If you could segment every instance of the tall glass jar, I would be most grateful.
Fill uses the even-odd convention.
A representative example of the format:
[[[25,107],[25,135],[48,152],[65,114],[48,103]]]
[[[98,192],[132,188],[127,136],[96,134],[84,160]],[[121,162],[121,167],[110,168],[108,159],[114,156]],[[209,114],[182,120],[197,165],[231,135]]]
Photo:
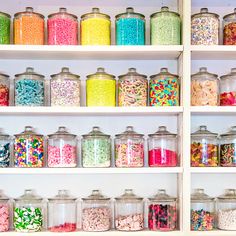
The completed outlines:
[[[10,199],[6,196],[4,195],[2,191],[0,191],[0,223],[0,232],[5,232],[10,230],[11,212],[11,203]]]
[[[27,167],[34,168],[43,167],[44,165],[44,140],[43,135],[36,134],[33,130],[33,127],[29,126],[25,126],[25,128],[24,132],[15,135],[14,144],[14,166],[17,167]]]
[[[204,193],[204,189],[196,189],[194,193],[191,196],[191,230],[194,231],[209,231],[214,229],[215,227],[215,205],[214,198],[210,197],[206,194]]]
[[[180,83],[178,75],[176,75],[169,73],[167,68],[161,68],[160,73],[150,76],[149,87],[149,100],[150,106],[179,106],[180,102]]]
[[[9,14],[2,12],[0,12],[0,44],[10,44],[10,30],[11,20],[11,16]]]
[[[148,158],[149,166],[152,167],[174,167],[178,165],[178,138],[177,134],[174,134],[167,131],[166,126],[159,126],[159,127],[158,131],[153,134],[149,134],[148,145]]]
[[[116,15],[116,23],[115,21],[116,27],[116,44],[119,45],[145,45],[145,16],[139,13],[134,12],[134,10],[132,7],[128,7],[127,9],[126,7],[126,11],[127,12]]]
[[[223,17],[223,41],[224,45],[236,45],[236,8],[235,8],[233,13],[228,14]]]
[[[199,130],[191,134],[191,166],[194,167],[214,167],[218,166],[219,162],[218,157],[218,138],[217,140],[218,135],[217,133],[213,133],[207,130],[207,126],[202,125]]]
[[[81,16],[81,45],[110,45],[111,43],[111,25],[110,16],[107,15],[100,12],[99,8],[92,8],[92,12],[90,13],[85,14]]]
[[[43,45],[44,43],[44,36],[45,38],[44,31],[44,16],[38,13],[34,12],[33,8],[31,7],[26,7],[26,10],[23,12],[19,12],[14,15],[14,44],[31,45]]]
[[[33,190],[29,189],[27,189],[21,197],[15,199],[14,212],[14,216],[13,221],[15,230],[18,232],[26,233],[42,231],[45,221],[44,223],[45,217],[45,204],[43,200],[40,196],[35,195]]]
[[[101,194],[99,190],[93,190],[91,195],[85,198],[82,198],[83,202],[82,203],[82,230],[85,231],[96,232],[107,231],[111,229],[112,223],[112,210],[110,198],[106,197]]]
[[[134,131],[133,126],[126,126],[126,131],[120,134],[115,135],[115,163],[116,167],[143,167],[144,165],[144,141],[143,134],[139,134]]]
[[[206,67],[201,67],[198,73],[192,75],[191,78],[191,105],[194,106],[215,106],[219,105],[219,82],[218,75],[214,74],[208,72]]]
[[[67,133],[66,127],[62,126],[58,128],[58,131],[52,134],[48,135],[48,146],[47,148],[48,154],[47,158],[48,158],[47,164],[48,162],[48,167],[76,167],[77,165],[77,136],[68,132]]]
[[[124,193],[124,194],[119,197],[115,198],[115,226],[116,230],[123,231],[139,231],[144,229],[144,207],[143,198],[139,197],[134,194],[132,189],[126,189]]]
[[[100,131],[100,128],[95,126],[91,132],[85,135],[82,135],[81,145],[82,147],[82,166],[85,167],[110,167],[111,165],[111,140],[110,135],[105,134]]]
[[[45,85],[44,76],[36,73],[35,71],[34,73],[34,69],[35,68],[27,67],[25,72],[20,74],[16,74],[15,77],[15,106],[44,106],[45,104]]]
[[[10,167],[11,163],[11,157],[12,143],[12,139],[10,135],[4,134],[0,129],[0,168],[3,167]]]
[[[118,83],[118,106],[147,106],[148,94],[148,82],[147,77],[148,76],[137,73],[135,68],[129,68],[128,73],[124,75],[121,75],[117,78],[119,78]]]
[[[52,198],[48,198],[48,230],[52,232],[71,232],[76,231],[77,221],[77,205],[76,198],[70,196],[68,191],[66,190],[59,190],[58,193],[59,194]]]
[[[10,100],[9,102],[10,98],[10,84],[9,75],[4,74],[0,73],[0,106],[9,106]]]
[[[107,74],[104,69],[105,68],[98,68],[96,73],[87,76],[86,85],[86,105],[89,106],[116,106],[116,83],[115,76],[110,74]]]
[[[51,106],[80,106],[81,86],[80,76],[71,73],[67,67],[63,67],[60,73],[52,75],[51,76],[50,84],[51,96]]]
[[[51,45],[77,45],[78,43],[78,19],[75,15],[68,13],[66,8],[59,8],[59,12],[51,14],[48,17],[47,25],[48,29],[48,44]]]
[[[151,45],[180,45],[181,43],[181,19],[179,14],[175,12],[169,11],[169,7],[165,6],[163,7],[162,7],[160,12],[153,13],[150,17],[150,27]]]

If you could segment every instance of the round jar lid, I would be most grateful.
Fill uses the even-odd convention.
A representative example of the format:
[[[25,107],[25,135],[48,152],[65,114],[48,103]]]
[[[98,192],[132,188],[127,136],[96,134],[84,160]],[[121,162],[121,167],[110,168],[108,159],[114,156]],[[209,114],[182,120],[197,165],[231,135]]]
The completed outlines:
[[[3,140],[10,139],[11,136],[7,134],[3,133],[2,129],[0,129],[0,140]]]
[[[172,202],[177,200],[177,198],[176,197],[168,196],[170,195],[166,194],[166,190],[164,189],[159,189],[157,193],[157,194],[150,198],[147,198],[151,201],[157,201]]]
[[[89,134],[82,135],[83,138],[87,138],[91,137],[89,138],[103,137],[110,138],[110,135],[104,134],[104,133],[100,131],[100,127],[96,126],[94,126],[91,132],[87,133]]]
[[[235,80],[236,78],[236,68],[232,68],[230,73],[222,76],[221,77],[220,76],[221,80],[234,78]]]
[[[78,137],[77,136],[68,132],[67,131],[66,127],[62,126],[61,125],[58,129],[58,131],[52,134],[49,134],[48,137],[54,139],[62,139],[66,137],[74,138]]]
[[[198,70],[200,71],[196,73],[192,75],[191,74],[191,79],[200,79],[198,78],[203,79],[218,79],[218,75],[214,74],[208,72],[206,67],[202,67]]]
[[[116,136],[114,137],[121,138],[130,138],[128,137],[133,138],[141,138],[145,135],[141,134],[139,134],[133,130],[133,126],[127,126],[126,129],[127,130],[122,133],[114,135]]]
[[[92,12],[88,13],[82,15],[81,18],[82,19],[89,17],[99,17],[108,18],[106,19],[110,20],[110,16],[106,14],[102,13],[101,13],[99,8],[92,8]]]
[[[195,131],[197,132],[191,133],[191,136],[198,137],[203,137],[201,136],[210,137],[215,137],[215,139],[218,135],[217,133],[213,133],[207,130],[207,126],[203,125],[201,125],[199,129],[200,130]]]
[[[147,78],[147,76],[142,74],[140,74],[136,72],[136,68],[129,68],[128,71],[129,72],[123,75],[118,76],[119,79],[121,79],[125,77],[140,77]]]
[[[50,14],[49,16],[48,14],[48,18],[55,17],[53,16],[60,15],[68,15],[76,19],[77,19],[79,18],[75,15],[67,12],[67,8],[61,7],[60,9],[59,7],[59,12]]]
[[[138,17],[144,19],[145,19],[145,16],[143,14],[134,12],[134,8],[130,7],[128,7],[127,9],[126,7],[126,12],[119,14],[114,17],[117,19],[123,17],[131,18],[134,17]]]
[[[115,200],[120,201],[129,201],[127,202],[132,201],[130,202],[135,201],[142,201],[143,199],[143,198],[138,196],[134,194],[132,189],[125,189],[124,194],[120,196],[115,198]]]
[[[204,193],[204,189],[195,189],[194,193],[192,194],[191,195],[191,201],[194,202],[207,202],[215,200],[213,199],[215,198],[211,197]]]
[[[61,70],[61,72],[56,74],[51,75],[52,78],[59,77],[74,77],[78,79],[80,78],[80,76],[72,73],[70,72],[68,67],[63,67]]]
[[[4,12],[0,12],[0,15],[10,18],[11,18],[11,15],[8,14]]]
[[[230,131],[226,133],[219,135],[222,137],[228,137],[233,136],[231,137],[236,137],[236,126],[232,126],[230,129]]]
[[[92,194],[87,197],[83,198],[82,199],[82,200],[87,201],[106,201],[110,200],[110,198],[103,195],[101,193],[99,190],[92,190]]]
[[[26,10],[23,12],[19,12],[14,15],[14,17],[16,17],[22,14],[24,14],[25,15],[31,13],[29,14],[34,14],[39,16],[40,17],[44,19],[44,16],[42,14],[34,12],[34,11],[33,7],[26,7]]]
[[[234,8],[234,12],[226,15],[222,18],[224,19],[233,17],[234,19],[236,16],[236,8]]]
[[[192,18],[206,16],[211,16],[212,17],[213,16],[217,18],[219,18],[219,15],[215,13],[208,12],[208,8],[201,8],[200,11],[200,13],[193,14],[191,17]]]
[[[11,77],[10,76],[6,74],[2,73],[0,73],[0,78],[1,80],[4,76],[5,78],[3,79],[7,78]]]
[[[15,198],[15,201],[20,201],[34,203],[40,202],[44,199],[43,198],[39,196],[34,193],[34,190],[30,189],[26,189],[28,190],[25,190],[23,195],[18,198]]]
[[[162,8],[161,6],[161,11],[153,13],[150,17],[153,18],[151,17],[155,17],[159,15],[159,14],[166,13],[174,14],[175,15],[180,16],[179,13],[171,11],[169,11],[169,7],[165,6],[163,6]]]
[[[48,198],[49,201],[51,201],[60,202],[58,203],[65,201],[75,201],[77,198],[74,197],[69,195],[69,191],[67,190],[58,190],[58,194],[55,196],[51,198]]]
[[[164,137],[168,136],[166,137],[175,137],[173,138],[177,137],[177,134],[171,133],[168,131],[167,130],[166,126],[159,126],[158,131],[152,134],[150,134],[147,136],[155,138],[155,137],[157,138]]]
[[[3,200],[1,201],[6,201],[10,199],[10,198],[3,193],[3,190],[0,190],[0,201]]]
[[[33,130],[33,127],[31,126],[25,126],[25,130],[19,134],[17,134],[13,135],[17,137],[22,136],[30,136],[35,135],[36,136],[43,137],[43,135],[35,133]]]
[[[106,73],[104,68],[100,67],[98,69],[97,67],[97,72],[93,74],[88,75],[87,78],[90,79],[94,79],[95,76],[97,79],[112,79],[116,80],[114,79],[115,77],[116,76]]]
[[[175,78],[179,78],[179,76],[174,74],[172,74],[168,72],[168,68],[161,68],[160,71],[160,73],[153,75],[150,76],[151,79],[156,79],[156,77],[168,77]]]
[[[218,200],[225,201],[236,201],[236,193],[235,189],[225,189],[225,193],[224,194],[217,197]]]
[[[34,73],[34,68],[30,67],[27,67],[26,70],[26,72],[14,75],[16,76],[14,77],[27,76],[37,76],[42,78],[46,77],[42,75],[35,72]]]

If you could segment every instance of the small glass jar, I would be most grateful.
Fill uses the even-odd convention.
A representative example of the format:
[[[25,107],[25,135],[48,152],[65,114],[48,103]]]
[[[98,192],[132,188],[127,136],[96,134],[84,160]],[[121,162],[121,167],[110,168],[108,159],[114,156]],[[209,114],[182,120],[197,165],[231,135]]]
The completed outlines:
[[[10,98],[10,84],[9,75],[4,74],[0,73],[0,106],[9,106],[10,100],[9,102]]]
[[[101,232],[110,230],[112,225],[112,210],[110,198],[106,197],[101,194],[99,190],[93,190],[91,195],[85,198],[82,198],[83,202],[82,203],[82,230],[84,231],[97,232]]]
[[[218,156],[218,138],[217,140],[218,135],[217,133],[213,133],[207,130],[207,126],[202,125],[199,130],[191,134],[191,166],[194,167],[217,167],[219,163]]]
[[[192,15],[191,20],[191,44],[194,45],[218,45],[219,43],[219,27],[220,29],[219,23],[220,25],[219,16],[218,14],[208,12],[208,8],[201,8],[200,13],[199,13]]]
[[[34,11],[32,7],[26,7],[26,8],[25,12],[19,12],[14,15],[14,44],[31,45],[44,45],[44,36],[45,38],[44,31],[44,16],[38,13],[34,12]]]
[[[44,76],[36,73],[35,71],[34,73],[34,68],[28,67],[27,67],[25,72],[20,74],[16,74],[15,77],[15,106],[44,106],[45,104],[45,85]]]
[[[0,232],[6,232],[10,230],[11,212],[11,202],[9,198],[3,194],[4,193],[0,190],[0,222]]]
[[[123,231],[139,231],[144,229],[144,207],[143,198],[139,197],[134,194],[132,189],[126,189],[124,193],[124,194],[119,197],[115,198],[115,226],[116,230]]]
[[[112,107],[116,106],[116,83],[115,76],[110,74],[107,74],[104,69],[105,68],[98,68],[96,73],[87,76],[86,85],[86,105],[89,106],[112,106]]]
[[[9,14],[2,12],[0,12],[0,44],[10,44],[10,30],[11,20],[11,16]]]
[[[149,94],[150,106],[179,106],[180,102],[180,84],[179,77],[176,75],[169,73],[167,68],[161,68],[160,73],[150,76],[149,87]]]
[[[76,167],[77,165],[77,136],[68,132],[67,133],[66,127],[61,126],[56,133],[48,135],[48,145],[47,149],[48,153],[47,159],[48,157],[47,165],[48,163],[48,167]]]
[[[163,6],[160,12],[153,13],[150,17],[150,27],[151,45],[180,45],[181,43],[181,19],[179,14],[175,12],[169,11],[169,9],[167,6]]]
[[[143,167],[144,165],[144,141],[143,134],[139,134],[137,133],[133,130],[133,126],[126,126],[126,131],[120,134],[115,135],[115,163],[116,167]]]
[[[0,129],[0,168],[3,167],[10,167],[11,161],[11,153],[12,139],[10,135],[4,134]]]
[[[82,147],[82,166],[85,167],[110,167],[111,165],[111,140],[110,135],[107,135],[101,132],[99,127],[94,126],[91,132],[85,135],[82,135],[81,145]]]
[[[25,126],[25,128],[24,132],[15,135],[14,144],[14,166],[17,167],[27,167],[34,168],[43,167],[44,165],[44,140],[43,135],[36,134],[33,130],[33,127],[29,126]]]
[[[76,198],[70,196],[68,191],[66,190],[59,190],[57,195],[55,197],[51,198],[48,199],[48,230],[52,232],[72,232],[76,231],[77,225],[77,205]]]
[[[235,8],[233,13],[228,14],[223,17],[223,44],[226,45],[236,45],[236,8]]]
[[[220,77],[220,105],[223,106],[236,106],[236,68],[232,68],[230,73],[226,75]]]
[[[198,73],[192,75],[191,78],[191,105],[194,106],[215,106],[219,105],[219,82],[218,75],[214,74],[208,72],[206,67],[201,67]]]
[[[150,167],[174,167],[178,165],[178,138],[177,134],[174,134],[167,131],[166,126],[159,126],[159,127],[158,131],[153,134],[149,134],[148,145],[148,162]]]
[[[20,197],[15,199],[14,212],[14,216],[13,220],[15,231],[25,233],[42,231],[45,221],[44,223],[45,217],[45,204],[40,196],[35,195],[33,190],[29,189],[25,190],[24,194]]]
[[[151,198],[147,199],[149,200],[148,205],[148,226],[149,230],[158,231],[172,231],[177,229],[177,199],[166,194],[166,190],[162,189],[159,189],[157,194]]]
[[[51,96],[51,106],[80,106],[81,86],[80,76],[71,73],[67,67],[63,67],[60,73],[52,75],[51,76],[50,84]]]
[[[48,17],[47,25],[48,29],[48,44],[51,45],[77,45],[78,43],[78,19],[75,15],[68,13],[66,8],[59,8],[59,12],[51,14]]]
[[[123,106],[136,106],[134,107],[141,106],[147,106],[148,94],[148,82],[147,77],[148,76],[137,73],[135,68],[129,68],[128,73],[124,75],[119,76],[118,85],[118,106],[122,107]]]
[[[119,45],[145,45],[145,16],[139,13],[134,12],[134,9],[131,7],[127,8],[126,7],[126,11],[127,12],[116,15],[116,22],[115,20],[116,28],[116,44]]]
[[[110,45],[111,43],[111,25],[110,16],[107,15],[100,12],[99,8],[92,8],[92,12],[90,13],[85,14],[81,16],[81,45]]]

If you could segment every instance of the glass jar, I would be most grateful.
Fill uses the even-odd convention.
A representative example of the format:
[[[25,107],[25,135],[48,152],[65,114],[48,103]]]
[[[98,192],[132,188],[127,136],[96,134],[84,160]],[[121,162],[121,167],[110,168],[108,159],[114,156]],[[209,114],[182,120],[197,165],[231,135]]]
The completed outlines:
[[[100,12],[99,8],[92,8],[92,12],[90,13],[85,14],[81,16],[81,45],[110,45],[111,43],[111,25],[110,16],[107,15]]]
[[[3,194],[4,193],[0,190],[0,222],[0,232],[5,232],[10,230],[10,226],[11,214],[11,202],[9,198]]]
[[[160,12],[153,13],[150,17],[150,27],[151,45],[180,45],[181,43],[181,19],[179,14],[175,12],[169,11],[169,9],[167,6],[163,6]]]
[[[128,7],[130,8],[126,8],[126,12],[116,15],[116,22],[115,20],[116,28],[116,44],[119,45],[145,45],[145,16],[139,13],[135,13],[133,7]]]
[[[236,104],[236,68],[232,68],[230,73],[226,75],[220,77],[220,105],[223,106],[235,106]]]
[[[166,194],[166,190],[162,189],[159,189],[157,194],[151,198],[147,199],[149,200],[148,205],[148,226],[149,230],[158,231],[172,231],[177,229],[177,199]]]
[[[180,84],[179,77],[176,75],[169,73],[167,68],[161,68],[160,73],[150,76],[149,87],[149,94],[150,106],[179,106],[180,102],[179,103],[180,97]]]
[[[148,76],[137,73],[135,68],[129,68],[128,73],[124,75],[119,76],[118,85],[118,106],[147,106],[148,94],[148,82],[147,77]]]
[[[134,194],[132,189],[126,189],[124,193],[124,194],[119,197],[115,198],[115,226],[116,230],[123,231],[139,231],[144,229],[144,209],[143,198],[139,197]]]
[[[219,15],[212,13],[208,12],[208,8],[201,8],[200,13],[199,13],[192,15],[191,20],[191,44],[194,45],[218,45],[219,43],[219,21]]]
[[[52,75],[51,76],[50,84],[51,96],[51,106],[80,106],[81,86],[80,76],[71,73],[67,67],[63,67],[60,73]]]
[[[235,8],[233,13],[225,15],[223,18],[223,44],[226,45],[236,45],[236,8]]]
[[[126,131],[120,134],[115,135],[115,163],[116,167],[143,167],[144,165],[144,141],[143,134],[139,134],[137,133],[133,130],[133,126],[126,126]]]
[[[77,136],[68,132],[67,133],[66,127],[62,126],[58,128],[58,131],[53,134],[48,135],[48,148],[47,146],[48,153],[48,157],[47,155],[48,161],[48,167],[76,167],[77,165]]]
[[[36,134],[33,130],[33,127],[29,126],[25,126],[25,128],[24,132],[15,135],[14,144],[14,166],[17,167],[28,167],[32,168],[36,167],[43,167],[44,163],[44,140],[43,135]]]
[[[92,131],[85,135],[82,135],[81,145],[82,147],[82,166],[85,167],[110,167],[111,165],[111,140],[110,135],[107,135],[101,132],[99,127],[94,126],[96,127],[93,127]]]
[[[105,68],[98,68],[96,73],[87,76],[86,85],[86,105],[89,106],[116,106],[116,83],[115,76],[110,74],[107,74],[104,69]]]
[[[10,135],[4,134],[0,129],[0,168],[3,167],[10,167],[11,161],[11,151],[12,139]],[[1,216],[0,218],[1,220]]]
[[[219,82],[218,75],[214,74],[208,72],[206,67],[201,67],[198,73],[192,75],[191,78],[191,105],[194,106],[215,106],[219,105],[219,101],[218,97],[219,93]]]
[[[33,190],[29,189],[25,190],[24,194],[20,197],[15,199],[14,212],[14,216],[13,220],[15,231],[25,233],[42,231],[44,223],[45,205],[42,198],[39,196],[35,195]]]
[[[0,44],[10,44],[10,30],[11,20],[11,16],[9,14],[2,12],[0,12]]]
[[[27,67],[25,72],[20,74],[16,74],[15,77],[15,106],[41,106],[45,105],[45,90],[44,92],[45,87],[44,76],[36,73],[35,71],[34,73],[34,68],[28,67]]]
[[[110,198],[106,197],[101,194],[99,190],[93,190],[91,195],[85,198],[82,198],[82,230],[84,231],[97,232],[107,231],[111,229],[112,221],[112,210]]]
[[[174,134],[167,131],[166,126],[159,126],[159,127],[158,131],[153,134],[149,134],[148,145],[148,158],[149,166],[152,167],[174,167],[178,165],[178,138],[177,134]]]
[[[9,102],[10,96],[10,84],[9,75],[4,74],[0,73],[0,106],[9,106],[10,100]]]
[[[66,8],[59,8],[59,12],[51,14],[48,17],[47,25],[48,29],[48,44],[51,45],[77,45],[78,43],[78,19],[75,15],[68,13]]]
[[[70,196],[68,191],[66,190],[59,190],[57,195],[55,197],[51,198],[48,199],[48,230],[52,232],[72,232],[76,231],[77,223],[77,205],[76,198]]]
[[[44,16],[38,13],[34,12],[33,8],[31,7],[26,7],[26,8],[25,12],[19,12],[14,15],[14,44],[31,45],[43,45],[44,43]]]
[[[207,130],[207,126],[202,125],[199,130],[191,134],[191,166],[194,167],[217,167],[219,163],[218,156],[218,138],[217,140],[218,135],[217,133],[213,133]]]

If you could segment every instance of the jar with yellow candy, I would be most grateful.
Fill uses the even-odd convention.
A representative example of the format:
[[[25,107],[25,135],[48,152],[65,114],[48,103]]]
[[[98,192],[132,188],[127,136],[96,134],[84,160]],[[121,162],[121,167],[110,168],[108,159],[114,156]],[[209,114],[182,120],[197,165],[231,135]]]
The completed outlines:
[[[81,45],[110,45],[111,43],[111,25],[110,16],[107,15],[100,12],[99,8],[92,8],[92,12],[90,13],[85,14],[81,16]]]
[[[116,83],[115,76],[110,74],[107,74],[104,69],[105,68],[98,68],[96,73],[87,76],[86,85],[86,106],[116,106]]]

